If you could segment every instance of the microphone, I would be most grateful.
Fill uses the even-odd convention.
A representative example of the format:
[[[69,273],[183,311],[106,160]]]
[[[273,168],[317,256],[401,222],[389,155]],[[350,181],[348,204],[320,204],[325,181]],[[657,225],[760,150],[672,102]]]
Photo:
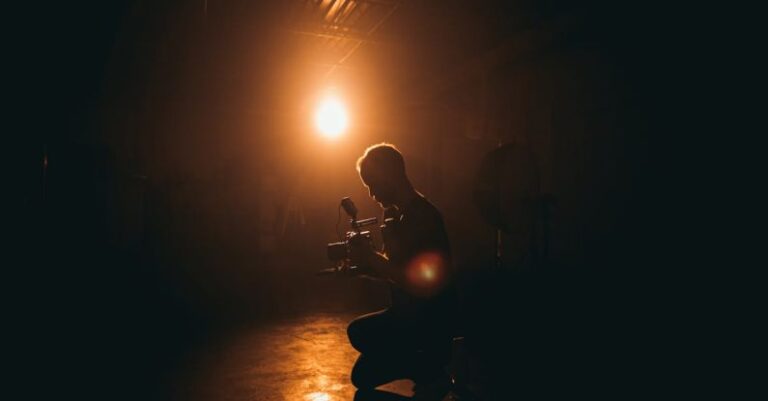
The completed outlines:
[[[354,203],[351,199],[350,197],[344,197],[341,201],[341,205],[342,207],[349,216],[355,221],[356,217],[358,211]]]

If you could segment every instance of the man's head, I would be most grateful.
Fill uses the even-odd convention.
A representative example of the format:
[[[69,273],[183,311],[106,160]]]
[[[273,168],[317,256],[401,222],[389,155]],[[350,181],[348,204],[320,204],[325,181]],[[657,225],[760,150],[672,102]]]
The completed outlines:
[[[397,199],[398,193],[412,189],[406,174],[403,156],[395,146],[387,143],[381,143],[368,148],[363,155],[357,160],[357,169],[364,184],[369,190],[369,195],[384,207],[388,207],[394,204]]]

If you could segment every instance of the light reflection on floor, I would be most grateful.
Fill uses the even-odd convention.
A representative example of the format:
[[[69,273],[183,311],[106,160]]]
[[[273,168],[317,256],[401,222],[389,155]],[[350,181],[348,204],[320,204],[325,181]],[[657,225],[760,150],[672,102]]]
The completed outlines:
[[[208,401],[253,401],[344,401],[353,399],[355,390],[348,377],[358,353],[349,345],[346,335],[346,326],[354,316],[326,315],[316,315],[255,328],[228,341],[220,341],[191,360],[187,374],[179,382],[176,393],[178,399]],[[411,381],[398,381],[382,388],[404,395],[411,395]]]

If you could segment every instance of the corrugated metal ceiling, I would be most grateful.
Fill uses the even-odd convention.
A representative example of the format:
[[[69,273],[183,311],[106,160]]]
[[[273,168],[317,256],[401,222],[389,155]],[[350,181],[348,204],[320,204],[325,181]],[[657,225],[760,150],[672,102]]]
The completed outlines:
[[[288,17],[291,26],[285,28],[291,33],[301,36],[308,46],[315,49],[316,53],[322,55],[320,63],[328,65],[327,76],[331,74],[339,67],[344,67],[346,62],[352,57],[359,48],[369,42],[374,42],[372,35],[394,14],[401,1],[365,0],[303,0],[296,2],[292,8]]]

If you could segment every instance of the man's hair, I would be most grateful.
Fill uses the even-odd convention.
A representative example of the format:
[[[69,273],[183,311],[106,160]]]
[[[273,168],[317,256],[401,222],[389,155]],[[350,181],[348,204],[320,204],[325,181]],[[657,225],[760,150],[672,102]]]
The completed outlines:
[[[404,158],[401,153],[394,145],[387,143],[380,143],[367,148],[363,155],[357,161],[357,170],[364,182],[366,182],[366,176],[369,176],[374,171],[379,174],[397,178],[406,178]]]

